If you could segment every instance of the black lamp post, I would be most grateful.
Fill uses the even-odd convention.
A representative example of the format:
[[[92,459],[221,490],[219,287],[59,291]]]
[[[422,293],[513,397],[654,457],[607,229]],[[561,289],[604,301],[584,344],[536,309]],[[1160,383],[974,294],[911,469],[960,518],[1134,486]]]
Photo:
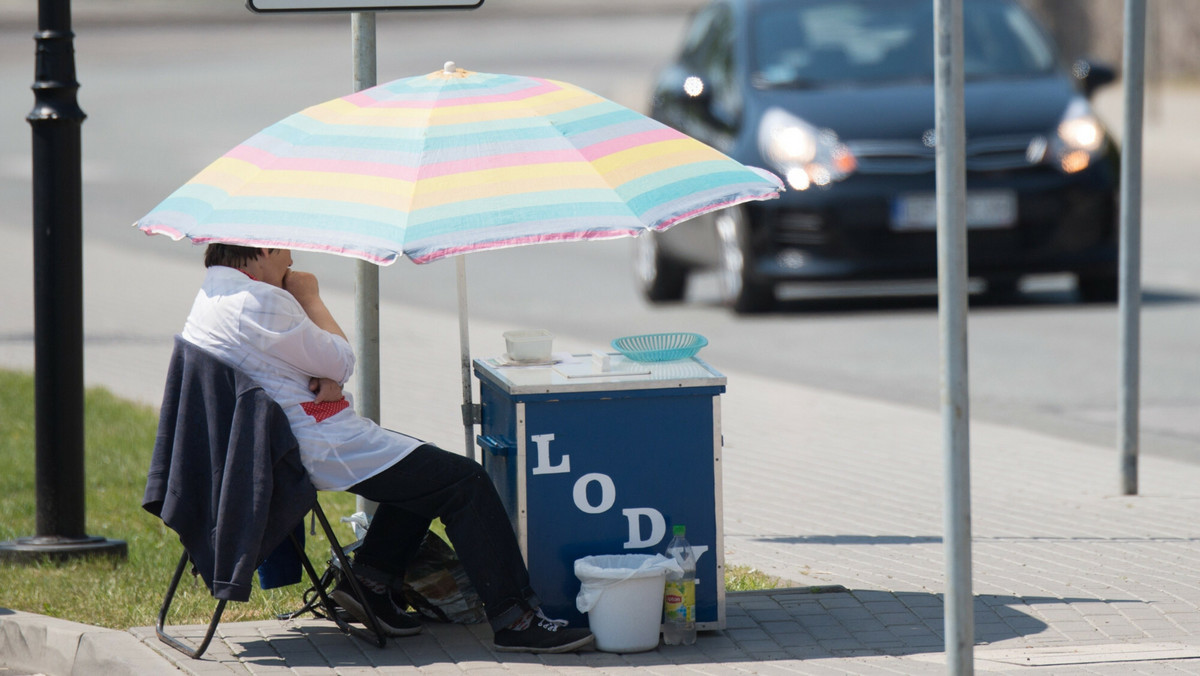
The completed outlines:
[[[80,129],[85,116],[78,104],[69,0],[39,0],[35,79],[35,107],[26,117],[32,128],[35,327],[36,487],[37,535],[0,543],[0,560],[65,559],[85,555],[127,556],[126,542],[85,535],[83,391],[82,218]]]

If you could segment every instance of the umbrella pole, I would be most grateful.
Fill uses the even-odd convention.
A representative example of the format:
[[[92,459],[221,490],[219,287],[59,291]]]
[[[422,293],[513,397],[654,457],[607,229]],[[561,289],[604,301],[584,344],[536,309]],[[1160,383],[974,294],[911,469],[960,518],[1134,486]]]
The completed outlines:
[[[456,261],[460,344],[461,352],[460,356],[463,399],[462,411],[464,427],[466,456],[477,461],[475,452],[474,427],[478,417],[473,400],[471,370],[470,343],[468,325],[468,312],[465,257],[460,254],[455,257]]]

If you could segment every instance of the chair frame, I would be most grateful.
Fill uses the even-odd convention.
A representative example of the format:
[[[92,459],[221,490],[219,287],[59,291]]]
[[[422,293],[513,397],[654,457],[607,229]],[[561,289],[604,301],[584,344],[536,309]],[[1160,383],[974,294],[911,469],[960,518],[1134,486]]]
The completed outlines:
[[[386,645],[386,637],[379,622],[370,606],[366,602],[361,585],[355,575],[349,573],[353,568],[344,550],[338,541],[319,503],[315,502],[311,511],[317,518],[329,542],[339,568],[345,572],[353,592],[368,616],[368,632],[349,625],[328,595],[300,540],[292,533],[290,537],[302,565],[318,596],[326,616],[334,621],[343,633],[354,635],[381,648]],[[197,647],[193,647],[179,638],[168,633],[166,629],[167,615],[179,583],[191,557],[185,549],[174,572],[158,615],[156,633],[160,640],[173,648],[194,659],[199,659],[208,648],[214,636],[227,600],[220,598],[209,622],[205,636]],[[314,610],[311,603],[292,613],[281,615],[280,619],[290,619],[304,612]]]

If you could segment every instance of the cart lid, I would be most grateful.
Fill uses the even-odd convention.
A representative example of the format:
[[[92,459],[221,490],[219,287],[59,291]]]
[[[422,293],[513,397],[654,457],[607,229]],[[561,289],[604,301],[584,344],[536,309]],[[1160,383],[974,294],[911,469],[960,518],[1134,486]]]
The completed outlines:
[[[488,380],[510,394],[527,394],[685,388],[692,387],[725,387],[726,377],[705,362],[695,357],[661,362],[636,362],[616,353],[608,354],[608,367],[602,371],[591,354],[555,353],[548,362],[534,365],[514,364],[503,357],[498,357],[474,360],[474,369],[478,378]]]

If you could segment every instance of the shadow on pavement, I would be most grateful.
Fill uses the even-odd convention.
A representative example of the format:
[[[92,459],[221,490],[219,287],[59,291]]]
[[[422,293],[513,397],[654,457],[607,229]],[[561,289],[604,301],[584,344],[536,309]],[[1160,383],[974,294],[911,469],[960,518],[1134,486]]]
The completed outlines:
[[[938,307],[936,291],[921,293],[897,293],[880,286],[881,295],[869,295],[869,291],[851,295],[813,295],[780,299],[773,309],[772,314],[845,314],[875,312],[916,311],[936,312]],[[1031,309],[1062,309],[1116,306],[1116,302],[1083,302],[1072,288],[1035,289],[1004,295],[990,295],[986,293],[973,293],[968,300],[971,310],[982,310],[1016,308]],[[1142,291],[1142,306],[1160,306],[1200,302],[1200,295],[1172,290],[1148,288]]]
[[[780,659],[881,655],[896,656],[942,652],[944,648],[944,601],[942,595],[925,592],[895,592],[876,590],[845,590],[840,592],[812,593],[805,588],[772,590],[768,595],[758,594],[753,603],[744,602],[739,594],[729,594],[728,627],[725,634],[747,647],[754,641],[775,643]],[[1010,596],[976,595],[974,610],[977,642],[995,642],[1039,633],[1047,629],[1046,623],[1018,609],[1027,603],[1026,599]],[[749,659],[761,660],[767,657],[762,650],[746,650]],[[1072,599],[1058,599],[1062,603],[1071,603]]]
[[[837,534],[835,535],[822,535],[756,538],[759,542],[768,542],[784,544],[878,545],[940,544],[943,537],[934,535],[915,536],[897,535],[871,535]]]
[[[548,667],[584,668],[707,665],[735,665],[757,662],[864,656],[901,656],[938,653],[944,651],[944,600],[938,593],[846,589],[840,586],[787,588],[727,593],[727,628],[721,631],[701,631],[695,646],[659,646],[652,651],[619,655],[592,650],[568,654],[535,656],[492,652],[490,645],[491,632],[487,626],[427,623],[421,635],[392,640],[381,650],[341,634],[330,622],[306,621],[283,627],[258,624],[237,629],[232,636],[224,631],[237,625],[223,625],[222,636],[205,657],[205,662],[258,669],[286,667],[290,669],[335,668],[384,669],[433,667],[468,662],[478,666],[534,662]],[[1044,632],[1048,625],[1018,608],[1031,601],[1011,596],[980,595],[974,600],[977,642],[997,642]],[[168,649],[158,649],[177,664],[188,662]],[[1079,599],[1051,599],[1044,602],[1069,604]]]

